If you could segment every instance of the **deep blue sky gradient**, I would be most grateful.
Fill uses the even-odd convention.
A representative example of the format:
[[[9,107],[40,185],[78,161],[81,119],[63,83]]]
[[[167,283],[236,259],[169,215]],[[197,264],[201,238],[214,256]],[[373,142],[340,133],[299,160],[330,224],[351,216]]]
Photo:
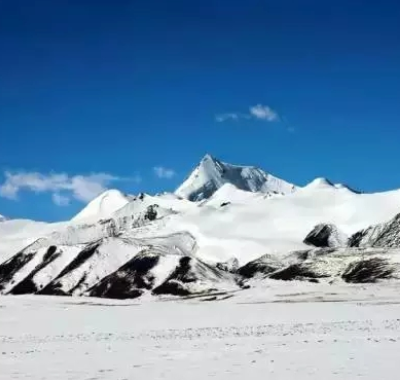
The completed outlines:
[[[242,1],[108,0],[0,0],[0,171],[17,170],[79,174],[106,172],[125,177],[140,173],[144,180],[141,184],[121,183],[121,188],[128,192],[173,190],[207,151],[231,163],[256,165],[286,180],[302,185],[320,175],[365,191],[379,191],[400,187],[399,164],[400,160],[400,3],[395,1],[319,0]],[[23,193],[18,202],[0,198],[0,214],[52,220],[67,218],[83,206],[77,203],[63,209],[53,205],[48,194],[38,195]],[[215,122],[215,114],[234,111],[243,112],[259,102],[275,109],[296,132],[290,133],[284,123],[267,123],[254,120],[219,123]],[[157,180],[151,170],[157,165],[173,168],[178,174],[173,180]]]

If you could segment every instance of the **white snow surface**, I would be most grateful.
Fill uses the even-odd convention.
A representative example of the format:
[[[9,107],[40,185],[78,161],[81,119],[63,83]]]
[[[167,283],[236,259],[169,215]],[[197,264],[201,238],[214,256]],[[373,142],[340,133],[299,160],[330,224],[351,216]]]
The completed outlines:
[[[191,174],[175,192],[179,196],[192,200],[201,200],[209,198],[213,193],[225,184],[229,183],[240,189],[253,192],[290,194],[297,188],[292,184],[271,175],[256,167],[234,165],[222,162],[212,156],[207,154]]]
[[[302,242],[308,233],[319,223],[333,223],[348,236],[368,226],[387,221],[400,212],[400,197],[400,190],[373,194],[358,194],[350,191],[346,188],[338,188],[314,183],[314,185],[299,189],[295,193],[279,197],[264,198],[258,194],[251,196],[247,193],[241,199],[241,191],[235,193],[234,189],[230,185],[229,194],[225,197],[219,197],[218,192],[214,195],[218,200],[213,202],[213,197],[196,209],[171,217],[170,221],[166,223],[165,228],[170,229],[187,229],[197,238],[199,246],[198,255],[205,259],[213,261],[224,261],[232,257],[237,257],[241,265],[266,253],[281,255],[293,250],[308,248]],[[219,207],[223,200],[232,203],[223,207]]]
[[[400,290],[398,284],[361,286],[338,285],[334,287],[326,285],[295,283],[266,283],[264,287],[245,291],[232,298],[213,302],[204,302],[200,299],[179,301],[169,298],[159,301],[119,301],[62,297],[30,296],[0,297],[0,379],[62,380],[99,379],[115,380],[128,379],[202,380],[212,378],[224,380],[243,379],[350,380],[358,379],[373,380],[391,380],[396,378],[400,370],[398,355],[400,348]]]
[[[127,204],[130,200],[128,196],[123,194],[119,190],[111,189],[113,190],[108,190],[97,197],[93,200],[81,211],[71,220],[76,221],[83,221],[94,220],[104,218],[109,218],[113,213]]]

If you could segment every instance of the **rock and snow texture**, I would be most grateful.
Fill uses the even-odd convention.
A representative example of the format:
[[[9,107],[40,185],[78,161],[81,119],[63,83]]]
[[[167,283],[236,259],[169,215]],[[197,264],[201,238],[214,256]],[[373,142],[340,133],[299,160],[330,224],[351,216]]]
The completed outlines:
[[[386,223],[382,223],[357,232],[350,238],[349,242],[349,246],[354,247],[377,247],[400,248],[400,214],[397,214],[393,219]]]
[[[255,167],[233,165],[222,162],[210,155],[206,155],[195,169],[180,187],[176,190],[175,194],[192,201],[198,201],[209,198],[220,188],[225,184],[229,183],[242,190],[254,192],[270,193],[289,194],[295,191],[296,187],[292,184],[266,173],[260,169]]]
[[[331,283],[333,281],[344,281],[350,283],[371,283],[389,280],[400,280],[400,249],[374,248],[319,248],[293,252],[283,257],[278,257],[269,255],[265,255],[260,258],[250,262],[238,269],[237,273],[247,279],[269,279],[285,281],[307,281],[316,283],[321,282]]]
[[[397,262],[400,232],[399,211],[394,205],[400,204],[400,190],[371,194],[360,194],[344,186],[334,185],[321,177],[302,188],[296,188],[284,181],[276,180],[258,169],[229,165],[207,156],[176,194],[163,193],[153,196],[142,193],[136,196],[126,196],[116,190],[109,190],[95,199],[71,221],[50,224],[24,220],[10,220],[0,223],[0,279],[3,293],[42,293],[53,294],[118,296],[173,293],[185,294],[241,286],[244,279],[256,277],[289,280],[353,279],[363,277],[352,272],[366,272],[366,278],[372,281],[388,278],[397,278]],[[357,262],[365,256],[365,250],[352,248],[375,248],[371,261],[357,266]],[[351,275],[342,277],[352,262],[356,266],[349,269]],[[380,269],[375,272],[370,269],[375,262]],[[311,249],[309,245],[325,248],[321,250]],[[386,250],[386,255],[384,263],[379,260]],[[138,254],[151,257],[139,259]]]
[[[339,247],[344,247],[347,245],[348,237],[338,229],[335,225],[331,224],[319,224],[314,227],[312,231],[305,237],[304,242],[305,244],[310,245],[317,247],[332,247],[330,248]]]

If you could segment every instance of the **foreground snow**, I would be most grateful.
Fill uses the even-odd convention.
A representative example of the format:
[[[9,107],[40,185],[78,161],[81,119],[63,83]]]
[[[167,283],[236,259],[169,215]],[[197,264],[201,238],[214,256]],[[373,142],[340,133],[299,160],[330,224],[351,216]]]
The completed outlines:
[[[25,296],[21,297],[0,297],[0,379],[175,379],[257,379],[261,378],[280,379],[395,379],[400,369],[398,354],[400,347],[400,288],[394,283],[363,286],[337,285],[333,286],[298,283],[268,282],[256,289],[221,296],[217,302],[208,302],[204,299],[146,301],[116,301],[62,297]]]

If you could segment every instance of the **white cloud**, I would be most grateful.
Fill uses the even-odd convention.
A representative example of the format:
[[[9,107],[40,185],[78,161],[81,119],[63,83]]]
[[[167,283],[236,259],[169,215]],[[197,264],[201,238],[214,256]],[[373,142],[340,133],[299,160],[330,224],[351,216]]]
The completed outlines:
[[[59,206],[65,206],[69,205],[70,201],[70,198],[66,196],[62,195],[58,193],[53,193],[52,195],[52,199],[55,204]]]
[[[268,122],[279,121],[280,119],[278,113],[268,106],[259,104],[249,107],[249,113],[228,113],[220,114],[216,116],[216,122],[223,122],[231,120],[236,121],[243,119],[255,119],[264,121]]]
[[[21,190],[30,191],[37,193],[42,193],[47,192],[52,194],[52,199],[55,204],[64,206],[69,202],[71,198],[84,202],[88,202],[107,189],[111,183],[125,179],[105,173],[98,173],[87,175],[80,175],[70,176],[64,173],[58,174],[59,173],[45,174],[34,172],[8,172],[5,172],[5,180],[3,184],[0,184],[0,196],[11,199],[17,199],[18,195]],[[140,177],[134,177],[127,180],[138,182],[140,181]]]
[[[155,175],[159,178],[166,179],[170,179],[175,176],[176,172],[172,169],[167,168],[160,166],[158,166],[153,168]]]
[[[216,116],[216,121],[219,122],[223,122],[229,120],[238,120],[240,116],[239,114],[235,113],[224,113],[226,114],[221,114]]]
[[[278,120],[279,118],[278,114],[271,108],[269,106],[265,106],[260,104],[255,105],[257,106],[253,106],[249,108],[250,112],[250,116],[251,115],[255,118],[260,120],[264,120],[270,122]]]

